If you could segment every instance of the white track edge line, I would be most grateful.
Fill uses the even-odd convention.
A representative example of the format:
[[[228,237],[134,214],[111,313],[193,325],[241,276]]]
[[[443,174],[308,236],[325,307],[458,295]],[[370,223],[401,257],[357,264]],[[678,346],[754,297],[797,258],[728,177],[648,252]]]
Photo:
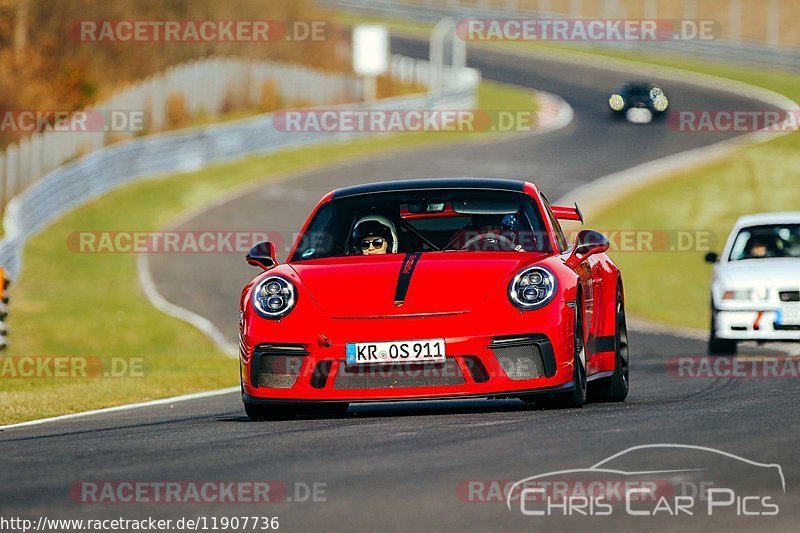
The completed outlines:
[[[40,419],[0,426],[0,431],[10,429],[44,424],[46,423],[67,420],[94,415],[142,408],[217,396],[236,392],[241,389],[237,386],[227,388],[188,394],[165,398],[110,407]]]
[[[229,357],[236,358],[238,351],[237,346],[227,340],[222,332],[208,319],[187,309],[169,302],[158,292],[149,269],[145,254],[137,254],[137,277],[140,285],[150,303],[157,309],[168,315],[188,323],[195,327],[208,337]]]

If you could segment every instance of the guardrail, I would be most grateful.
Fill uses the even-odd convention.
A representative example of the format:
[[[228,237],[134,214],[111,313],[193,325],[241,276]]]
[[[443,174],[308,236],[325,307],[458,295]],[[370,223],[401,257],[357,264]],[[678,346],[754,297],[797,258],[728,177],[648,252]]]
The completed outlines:
[[[9,202],[3,221],[5,236],[0,242],[0,264],[13,280],[20,272],[22,250],[26,241],[54,220],[75,207],[101,195],[118,186],[158,174],[192,171],[209,164],[253,154],[267,154],[284,148],[300,146],[331,139],[337,140],[365,134],[358,132],[336,132],[281,133],[273,125],[273,113],[227,123],[204,126],[129,140],[97,150],[52,171]],[[435,85],[438,70],[426,61],[394,55],[389,66],[391,76],[405,83],[413,83],[430,89],[427,93],[387,99],[369,103],[353,104],[349,106],[360,110],[472,109],[476,103],[480,74],[475,69],[443,67],[441,85]]]
[[[415,21],[434,23],[445,17],[457,19],[474,18],[528,18],[551,19],[581,18],[581,15],[567,15],[539,9],[526,9],[514,0],[507,1],[500,5],[493,5],[488,1],[478,1],[468,5],[457,0],[439,0],[425,3],[396,0],[321,0],[324,5],[362,13]],[[775,68],[792,71],[800,71],[800,48],[795,47],[718,39],[720,40],[649,41],[602,41],[586,43],[587,46],[606,47],[627,50],[635,50],[647,53],[662,53],[674,55],[683,55],[725,62]]]
[[[147,131],[159,131],[169,124],[169,100],[177,97],[187,117],[219,113],[230,107],[260,107],[268,83],[275,99],[285,103],[326,104],[353,100],[361,96],[361,81],[351,74],[322,72],[299,65],[230,57],[210,57],[178,65],[140,81],[83,111],[91,119],[76,123],[76,115],[66,119],[59,131],[47,131],[34,134],[0,152],[0,207],[35,181],[64,163],[116,141],[141,134],[141,126],[130,127],[134,112],[142,119]],[[111,115],[122,117],[126,124],[109,124]]]

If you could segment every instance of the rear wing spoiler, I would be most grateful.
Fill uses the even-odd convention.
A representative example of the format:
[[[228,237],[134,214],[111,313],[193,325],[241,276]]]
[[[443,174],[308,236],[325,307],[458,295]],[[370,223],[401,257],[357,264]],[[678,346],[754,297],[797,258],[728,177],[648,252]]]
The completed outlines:
[[[551,206],[551,210],[556,218],[562,220],[567,220],[580,221],[582,225],[584,221],[583,216],[576,202],[573,207],[563,206]]]

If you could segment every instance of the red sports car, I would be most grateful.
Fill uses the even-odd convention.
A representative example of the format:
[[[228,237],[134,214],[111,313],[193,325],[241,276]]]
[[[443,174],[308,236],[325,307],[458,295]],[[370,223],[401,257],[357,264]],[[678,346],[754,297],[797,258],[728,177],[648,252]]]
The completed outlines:
[[[607,254],[608,240],[598,232],[583,229],[571,245],[557,219],[583,220],[578,207],[552,207],[533,183],[504,179],[455,178],[386,182],[342,188],[326,194],[313,211],[284,264],[277,264],[274,244],[260,243],[248,253],[247,262],[265,269],[243,289],[241,300],[240,341],[242,395],[246,413],[252,420],[283,419],[310,410],[341,414],[352,402],[466,398],[516,398],[552,407],[579,407],[587,401],[623,401],[628,393],[628,347],[621,273]]]

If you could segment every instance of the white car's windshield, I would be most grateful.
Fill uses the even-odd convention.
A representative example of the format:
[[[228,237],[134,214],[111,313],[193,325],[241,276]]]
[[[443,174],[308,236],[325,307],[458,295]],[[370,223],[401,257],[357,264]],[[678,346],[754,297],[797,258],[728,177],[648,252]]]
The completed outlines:
[[[800,224],[773,224],[747,227],[740,230],[735,240],[728,261],[782,257],[800,257]]]

